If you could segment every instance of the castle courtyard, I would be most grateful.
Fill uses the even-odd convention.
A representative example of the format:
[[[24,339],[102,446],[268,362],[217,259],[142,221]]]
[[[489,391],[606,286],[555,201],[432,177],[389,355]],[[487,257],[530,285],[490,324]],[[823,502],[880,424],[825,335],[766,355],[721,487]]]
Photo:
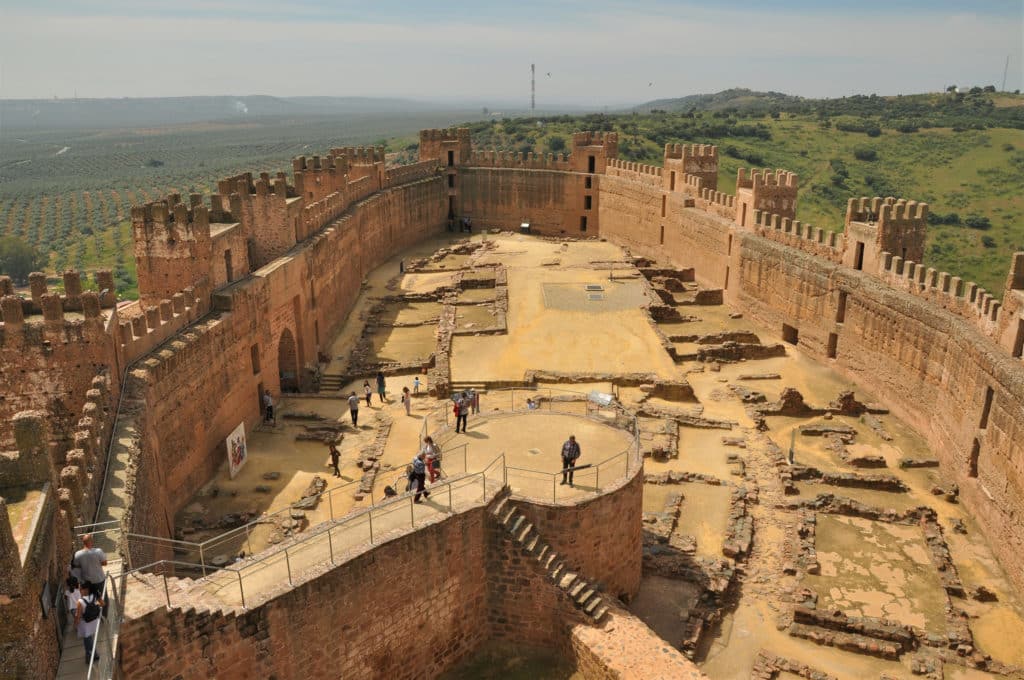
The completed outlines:
[[[69,270],[58,293],[33,273],[28,298],[0,278],[5,380],[0,523],[8,640],[16,676],[79,677],[86,664],[58,590],[74,550],[88,533],[108,557],[104,582],[110,605],[95,634],[101,656],[90,677],[119,678],[549,678],[553,680],[736,678],[778,679],[1013,678],[1024,675],[1020,435],[1024,430],[1024,252],[1013,256],[1002,299],[959,277],[923,265],[929,205],[896,197],[850,198],[841,232],[797,221],[798,176],[785,170],[737,170],[735,194],[718,191],[718,149],[708,145],[666,144],[662,167],[620,160],[616,133],[577,132],[567,154],[540,156],[474,150],[467,129],[421,131],[416,164],[391,165],[381,148],[332,148],[327,156],[295,157],[291,173],[245,173],[221,180],[211,196],[174,194],[131,211],[140,299],[119,301],[110,271],[96,274],[97,294]],[[442,453],[439,477],[413,461],[429,436]],[[31,597],[43,576],[47,610]]]
[[[773,667],[776,657],[841,678],[903,677],[909,660],[856,648],[858,639],[827,648],[814,643],[814,625],[786,624],[784,612],[794,604],[832,615],[909,627],[924,636],[965,635],[964,622],[951,611],[951,591],[962,593],[972,645],[1007,670],[1024,666],[1022,605],[966,510],[950,494],[926,442],[849,380],[713,297],[702,303],[701,286],[680,270],[672,300],[681,317],[655,323],[648,310],[672,274],[644,275],[645,264],[610,243],[545,238],[503,233],[433,239],[390,259],[367,275],[354,310],[332,344],[331,359],[319,394],[282,397],[276,425],[262,424],[249,438],[249,463],[231,480],[225,463],[177,516],[177,538],[211,548],[219,565],[237,553],[259,553],[325,522],[344,522],[369,508],[405,504],[380,518],[375,530],[441,517],[482,490],[469,480],[503,455],[512,492],[557,503],[593,496],[627,473],[615,456],[638,444],[644,459],[644,564],[639,591],[627,607],[668,643],[685,651],[710,678],[746,677],[752,668]],[[482,667],[502,667],[509,677],[579,678],[566,659],[499,646],[485,648],[445,676],[468,679]],[[437,497],[417,507],[385,497],[386,485],[404,492],[405,468],[420,447],[423,433],[431,434],[445,453]],[[470,387],[480,394],[480,412],[471,414],[466,434],[455,434],[451,399],[431,394],[430,367],[448,346],[453,393]],[[574,488],[557,484],[561,444],[570,433],[582,443],[584,463],[612,462],[577,472]],[[269,587],[293,567],[270,557],[244,578],[245,588]],[[371,534],[361,525],[333,533],[331,550],[339,554],[365,547]],[[317,476],[326,482],[324,497],[294,525],[292,509]],[[235,580],[210,577],[204,596],[237,606],[240,592]],[[634,418],[638,442],[614,408],[593,401],[591,393],[613,395]],[[388,400],[380,403],[373,373],[358,372],[365,365],[387,365]],[[334,477],[319,433],[339,442],[342,478]],[[318,560],[330,560],[326,539],[291,561],[313,568]],[[417,376],[421,385],[407,416],[399,395]],[[705,351],[733,341],[735,360],[709,359]],[[360,398],[359,427],[351,427],[347,397],[354,390]],[[984,672],[946,665],[946,678],[989,677]],[[937,658],[921,652],[909,663],[939,665]],[[371,407],[363,399],[363,380],[372,384]],[[245,529],[225,530],[224,518]]]

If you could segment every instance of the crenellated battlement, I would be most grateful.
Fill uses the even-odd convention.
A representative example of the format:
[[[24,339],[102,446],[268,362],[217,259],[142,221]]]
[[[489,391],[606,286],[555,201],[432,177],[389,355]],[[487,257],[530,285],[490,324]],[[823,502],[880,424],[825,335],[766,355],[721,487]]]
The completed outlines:
[[[444,141],[453,142],[470,142],[470,130],[467,128],[449,128],[447,129],[424,129],[420,131],[420,142],[440,142]]]
[[[467,164],[474,167],[515,168],[540,169],[567,171],[571,169],[569,156],[564,154],[545,154],[497,151],[472,151]]]
[[[690,160],[705,161],[718,161],[718,151],[717,146],[706,144],[681,144],[665,143],[664,157],[668,159],[678,159],[684,161]]]
[[[80,417],[72,434],[70,448],[58,462],[58,501],[62,512],[66,514],[72,526],[92,517],[103,478],[106,448],[112,430],[113,418],[109,369],[103,368],[94,377],[86,393]]]
[[[438,166],[436,160],[431,159],[407,165],[399,166],[393,166],[385,170],[385,186],[392,187],[422,179],[436,174]]]
[[[796,190],[798,186],[798,177],[796,173],[780,169],[773,170],[767,169],[762,170],[739,168],[737,174],[737,189],[742,188],[753,189],[763,187],[784,187]]]
[[[964,281],[958,277],[884,251],[879,259],[878,276],[890,286],[926,299],[930,302],[975,324],[981,332],[998,342],[999,324],[1003,303],[976,283]],[[1024,261],[1024,253],[1017,253],[1014,257],[1014,264],[1011,268],[1011,277],[1016,263]]]
[[[739,168],[737,172],[736,193],[736,223],[742,226],[749,226],[750,218],[754,211],[768,212],[792,219],[796,217],[798,186],[798,176],[794,173],[780,169],[773,170],[766,169],[762,170]]]
[[[618,159],[609,159],[605,172],[607,175],[628,178],[633,180],[660,187],[662,183],[663,169],[659,167],[631,161],[626,161]]]
[[[902,223],[912,224],[916,226],[926,226],[929,207],[927,203],[892,197],[883,198],[879,197],[849,198],[846,215],[846,224],[856,221],[869,224],[884,221],[891,224]]]
[[[587,131],[573,132],[572,143],[574,148],[581,147],[599,146],[613,148],[617,151],[618,139],[618,134],[615,132]]]
[[[844,243],[843,234],[805,224],[798,220],[756,209],[753,216],[755,230],[758,235],[800,250],[834,263],[840,263],[843,257]]]
[[[163,299],[154,304],[144,304],[139,301],[134,302],[121,309],[121,318],[118,322],[116,340],[126,361],[131,361],[148,353],[207,312],[209,304],[197,296],[197,291],[193,287],[188,287],[167,299]]]
[[[420,131],[419,152],[419,161],[425,161],[433,159],[446,166],[455,166],[463,164],[469,160],[471,151],[471,143],[470,132],[468,128],[459,128],[457,129],[426,129]]]

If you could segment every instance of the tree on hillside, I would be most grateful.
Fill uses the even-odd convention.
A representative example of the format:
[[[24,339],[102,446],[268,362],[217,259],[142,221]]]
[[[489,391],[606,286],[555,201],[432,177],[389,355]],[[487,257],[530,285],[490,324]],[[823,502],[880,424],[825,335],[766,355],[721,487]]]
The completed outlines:
[[[46,258],[36,249],[19,238],[12,236],[0,237],[0,273],[10,276],[17,285],[28,285],[28,275],[32,272],[41,270],[46,264]]]
[[[557,135],[551,135],[547,141],[547,146],[550,151],[556,153],[563,151],[566,147],[566,141],[564,137]]]

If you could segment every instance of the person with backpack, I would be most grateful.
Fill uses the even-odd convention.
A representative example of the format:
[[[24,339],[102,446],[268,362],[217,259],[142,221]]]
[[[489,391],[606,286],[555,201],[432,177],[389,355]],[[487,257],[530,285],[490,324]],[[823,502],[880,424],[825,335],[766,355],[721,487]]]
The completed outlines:
[[[413,459],[411,464],[412,470],[412,479],[415,483],[415,488],[416,492],[414,500],[415,503],[420,503],[421,494],[428,499],[431,492],[425,491],[426,471],[425,453],[421,452]]]
[[[79,637],[82,638],[86,654],[87,664],[90,657],[95,661],[99,661],[99,656],[95,649],[95,641],[99,626],[103,603],[99,596],[93,592],[92,584],[83,581],[80,585],[81,596],[76,604],[75,617],[75,626]]]

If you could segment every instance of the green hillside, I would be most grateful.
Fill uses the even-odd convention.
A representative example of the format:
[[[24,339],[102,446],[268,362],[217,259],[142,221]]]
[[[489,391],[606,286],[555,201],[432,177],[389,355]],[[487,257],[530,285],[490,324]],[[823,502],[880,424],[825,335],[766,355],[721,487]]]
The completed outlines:
[[[678,100],[686,105],[673,111],[652,106],[652,112],[480,122],[469,124],[476,147],[516,151],[556,152],[566,148],[574,129],[618,131],[620,157],[661,166],[665,142],[712,143],[720,148],[719,190],[734,192],[738,167],[785,168],[800,176],[798,219],[833,230],[842,230],[847,198],[857,196],[894,196],[928,202],[933,213],[925,264],[957,274],[1001,295],[1012,252],[1024,249],[1024,96],[986,93],[979,88],[974,94],[916,95],[912,97],[856,97],[843,100],[803,100],[783,95],[732,91],[729,97]],[[757,99],[771,108],[767,113],[758,113]],[[800,111],[779,111],[780,101]],[[741,99],[747,108],[741,112],[735,103]],[[698,104],[713,110],[695,110]]]

